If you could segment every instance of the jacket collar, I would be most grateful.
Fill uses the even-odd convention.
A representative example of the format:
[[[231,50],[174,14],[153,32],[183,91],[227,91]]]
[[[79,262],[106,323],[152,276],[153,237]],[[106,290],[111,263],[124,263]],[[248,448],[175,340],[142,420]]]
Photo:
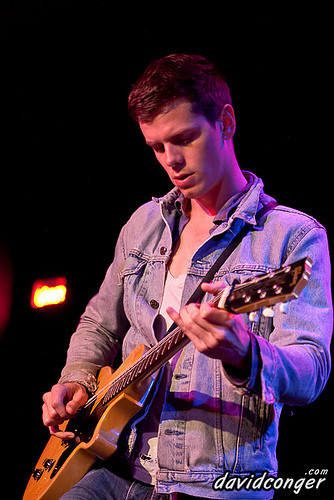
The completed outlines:
[[[256,224],[255,216],[257,212],[262,206],[271,201],[275,201],[273,198],[264,194],[263,189],[264,185],[261,179],[251,172],[242,171],[248,182],[244,189],[229,199],[217,214],[213,220],[215,224],[219,225],[223,222],[225,222],[231,217],[232,220],[238,218],[243,220],[247,223],[254,225]],[[180,214],[186,215],[184,208],[187,200],[178,189],[175,187],[162,198],[152,198],[155,203],[162,205],[163,209],[170,213],[176,209]]]

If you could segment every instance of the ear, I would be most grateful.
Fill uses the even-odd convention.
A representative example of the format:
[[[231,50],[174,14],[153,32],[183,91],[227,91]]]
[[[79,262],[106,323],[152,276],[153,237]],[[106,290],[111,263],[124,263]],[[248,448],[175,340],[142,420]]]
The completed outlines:
[[[221,131],[223,140],[227,140],[233,138],[235,131],[236,127],[236,123],[234,110],[232,106],[230,104],[226,104],[223,109],[220,116],[219,121],[219,127]]]

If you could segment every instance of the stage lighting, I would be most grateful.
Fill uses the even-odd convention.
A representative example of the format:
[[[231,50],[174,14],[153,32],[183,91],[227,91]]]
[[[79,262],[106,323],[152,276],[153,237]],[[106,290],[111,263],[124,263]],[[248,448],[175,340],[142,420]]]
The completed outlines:
[[[63,303],[66,299],[67,288],[66,286],[67,282],[65,278],[61,277],[57,278],[43,280],[39,280],[34,283],[32,288],[31,301],[31,306],[34,308],[41,308],[47,306]]]

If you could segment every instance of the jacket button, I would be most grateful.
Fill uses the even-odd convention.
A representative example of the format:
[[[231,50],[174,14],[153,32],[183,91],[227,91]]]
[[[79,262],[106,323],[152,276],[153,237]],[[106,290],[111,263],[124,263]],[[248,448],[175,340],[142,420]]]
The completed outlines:
[[[160,253],[161,255],[165,255],[167,252],[167,248],[163,246],[160,248]]]
[[[157,309],[159,308],[159,304],[156,300],[152,299],[154,300],[150,300],[149,304],[153,309]]]

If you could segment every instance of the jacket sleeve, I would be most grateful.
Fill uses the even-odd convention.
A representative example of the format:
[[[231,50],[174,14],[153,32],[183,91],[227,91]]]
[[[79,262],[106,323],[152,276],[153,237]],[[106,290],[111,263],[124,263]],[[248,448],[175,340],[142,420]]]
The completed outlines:
[[[298,243],[289,254],[285,266],[305,257],[311,257],[313,261],[311,277],[297,300],[292,300],[289,304],[288,314],[282,314],[275,305],[274,328],[268,340],[251,332],[251,340],[253,363],[251,377],[243,382],[227,373],[229,380],[244,393],[255,394],[268,404],[278,402],[296,406],[306,404],[314,401],[323,389],[328,379],[331,367],[330,346],[333,324],[333,318],[330,279],[330,262],[326,232],[322,226],[313,226]]]
[[[78,382],[84,385],[92,394],[96,389],[96,373],[102,366],[111,365],[121,345],[122,340],[129,326],[123,306],[123,282],[119,277],[124,265],[125,256],[124,241],[125,226],[121,232],[116,245],[114,259],[107,272],[98,294],[94,296],[88,304],[75,332],[72,336],[67,354],[67,360],[58,383],[73,382]]]

